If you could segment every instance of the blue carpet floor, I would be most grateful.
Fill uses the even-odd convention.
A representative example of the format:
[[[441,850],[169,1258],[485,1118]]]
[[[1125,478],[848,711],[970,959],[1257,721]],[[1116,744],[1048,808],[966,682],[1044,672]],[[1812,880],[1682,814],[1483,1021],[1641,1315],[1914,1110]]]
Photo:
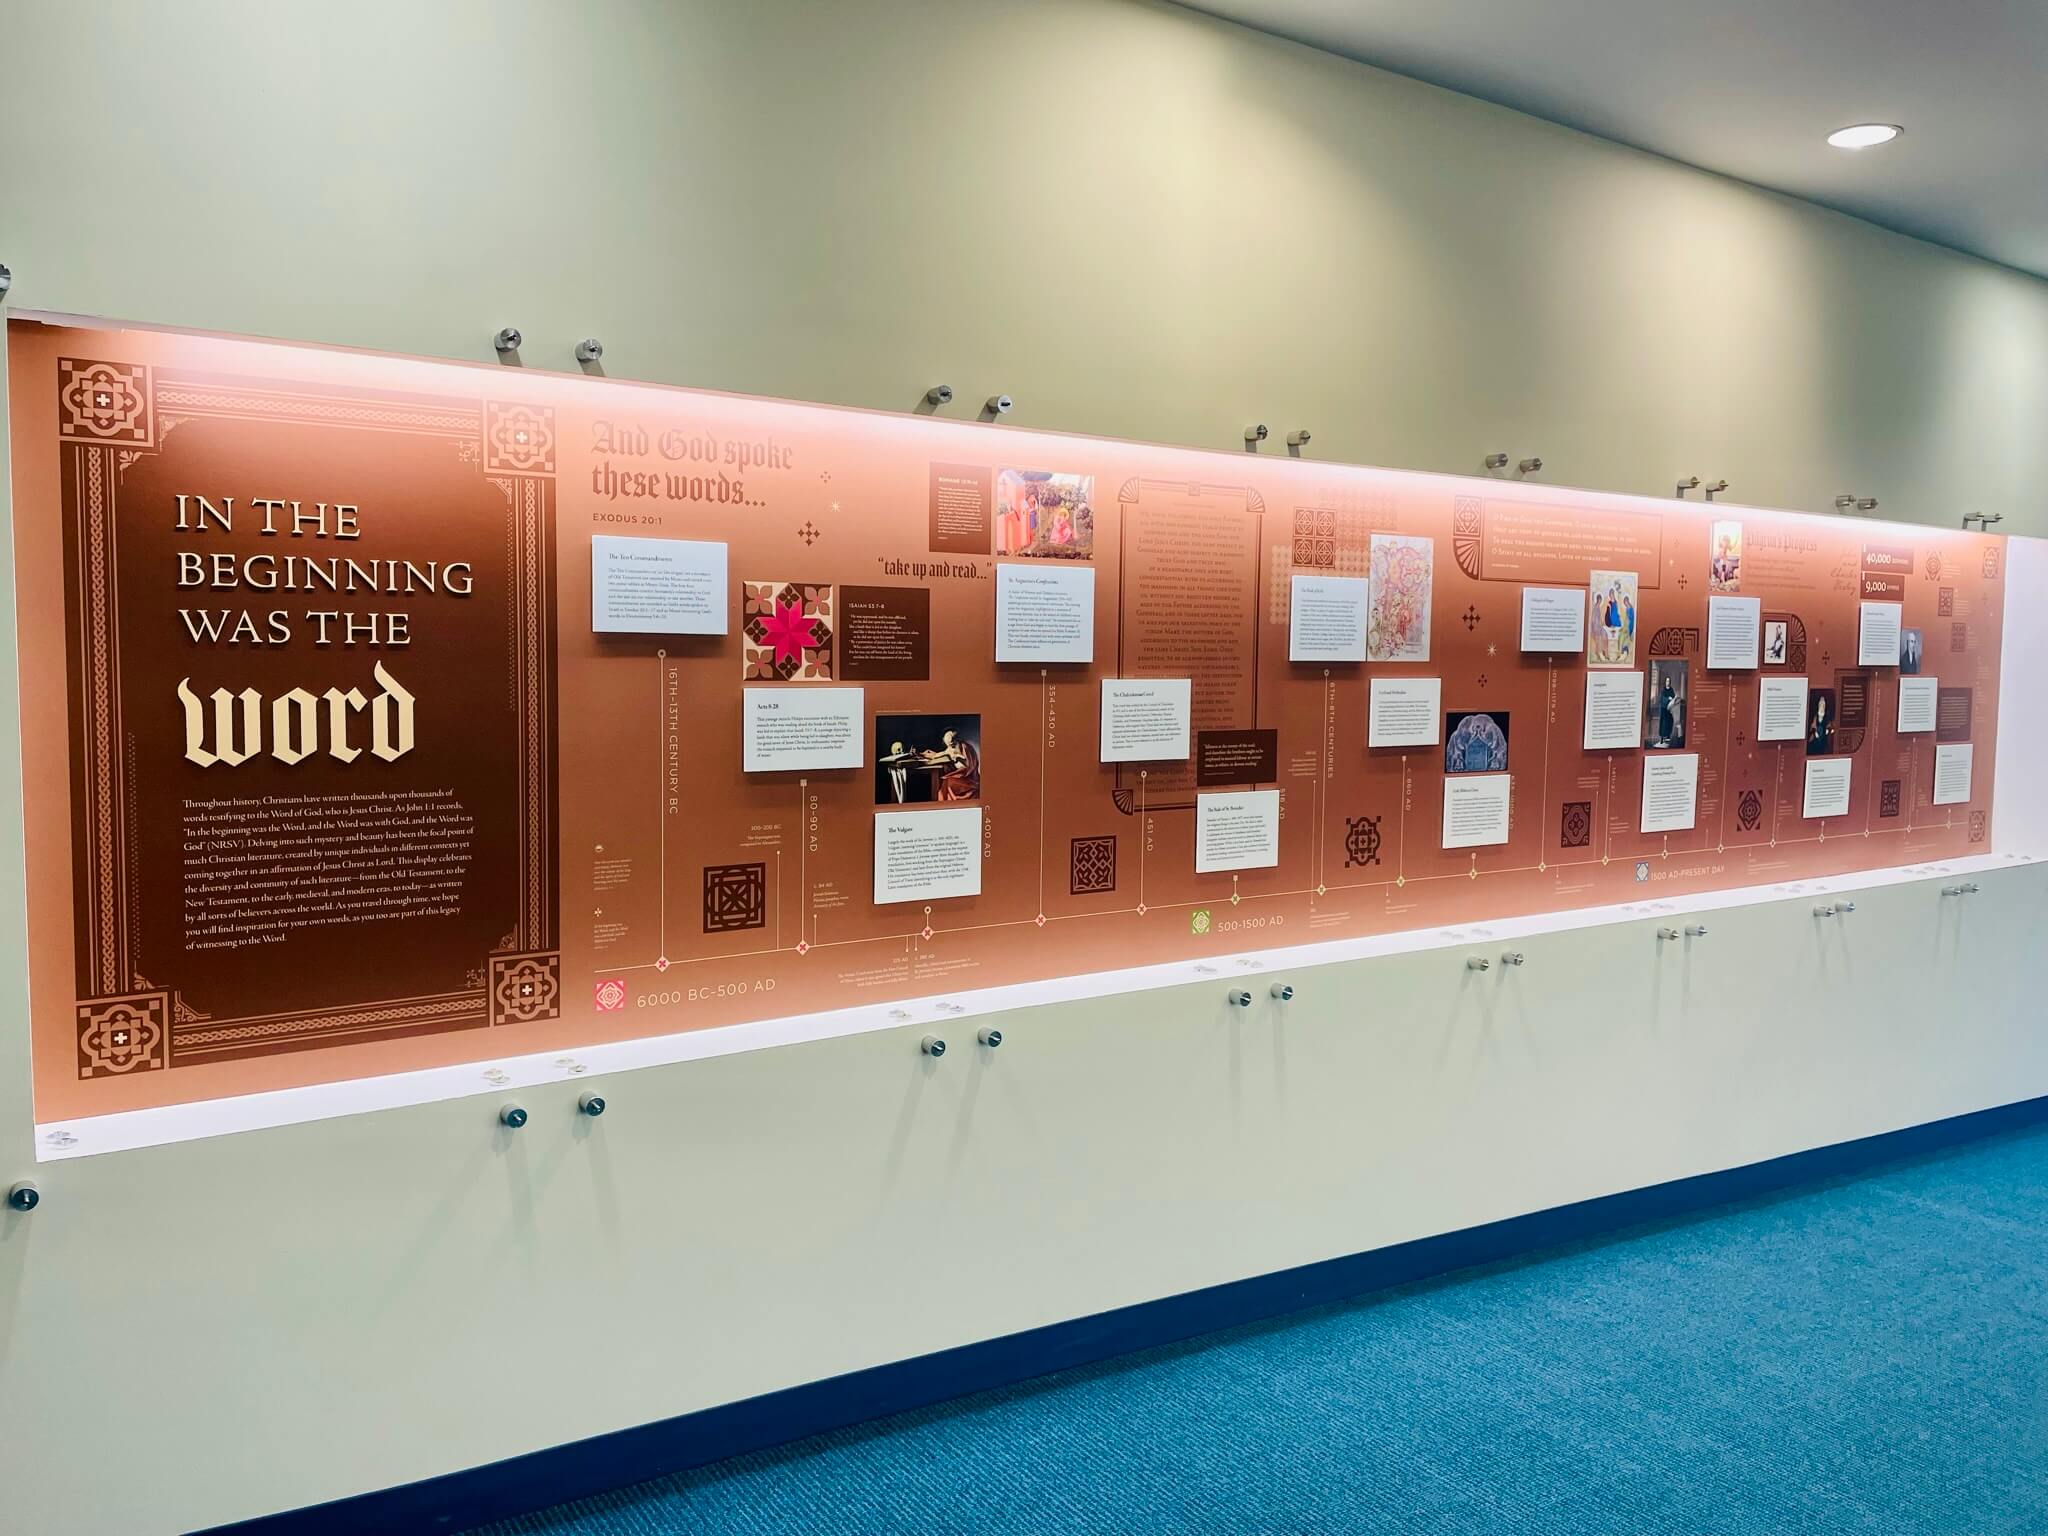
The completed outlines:
[[[1242,1533],[1397,1532],[1738,1536],[1804,1533],[2048,1533],[2048,1130],[1996,1139],[1866,1176],[1220,1334],[747,1457],[487,1528],[493,1536],[663,1536],[817,1532]]]

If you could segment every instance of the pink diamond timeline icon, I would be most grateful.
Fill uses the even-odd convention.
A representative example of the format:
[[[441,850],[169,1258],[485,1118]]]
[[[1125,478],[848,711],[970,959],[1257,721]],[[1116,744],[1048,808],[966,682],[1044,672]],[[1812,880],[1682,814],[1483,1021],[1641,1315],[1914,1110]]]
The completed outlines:
[[[658,958],[655,963],[655,967],[658,971],[665,972],[671,963],[665,955]]]
[[[921,931],[921,937],[926,940],[933,938],[934,931],[928,924]]]
[[[1041,913],[1036,916],[1035,921],[1036,925],[1042,928],[1045,924],[1047,920],[1045,914]]]
[[[796,948],[797,953],[800,955],[807,953],[810,946],[808,941],[800,941]]]

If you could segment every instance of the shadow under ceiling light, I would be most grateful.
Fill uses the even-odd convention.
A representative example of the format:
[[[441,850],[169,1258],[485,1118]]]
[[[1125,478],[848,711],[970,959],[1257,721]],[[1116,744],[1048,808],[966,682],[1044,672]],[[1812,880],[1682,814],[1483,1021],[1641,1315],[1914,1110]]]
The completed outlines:
[[[1827,138],[1828,145],[1841,149],[1858,150],[1889,143],[1899,137],[1904,130],[1897,124],[1865,123],[1847,126],[1830,133]]]

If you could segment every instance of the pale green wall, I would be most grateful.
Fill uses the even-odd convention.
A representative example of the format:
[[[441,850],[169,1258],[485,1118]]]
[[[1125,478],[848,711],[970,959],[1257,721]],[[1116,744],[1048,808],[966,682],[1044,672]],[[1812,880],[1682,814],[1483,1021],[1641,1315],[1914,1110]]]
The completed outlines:
[[[2042,468],[2048,288],[1869,228],[1163,7],[1084,0],[679,4],[30,4],[0,7],[0,247],[23,305],[476,358],[502,323],[526,328],[529,363],[565,366],[577,337],[602,336],[615,374],[905,407],[941,376],[970,398],[1010,389],[1024,423],[1228,446],[1249,416],[1312,428],[1325,455],[1463,469],[1489,448],[1543,453],[1563,479],[1655,491],[1681,473],[1727,474],[1746,499],[1812,506],[1863,489],[1897,515],[2018,506]],[[1821,925],[1803,897],[1715,914],[1711,939],[1660,946],[1662,916],[1518,941],[1529,963],[1476,977],[1457,948],[1302,972],[1289,1010],[1227,1008],[1223,981],[1002,1017],[1003,1051],[918,1055],[923,1026],[618,1075],[602,1122],[574,1114],[574,1083],[524,1094],[535,1121],[515,1137],[475,1099],[44,1166],[42,1210],[0,1217],[0,1529],[50,1536],[154,1536],[448,1471],[817,1378],[1219,1282],[2048,1092],[2033,963],[2048,881],[2039,867],[1996,873],[1961,907],[1931,879],[1862,894],[1858,916]],[[10,577],[0,573],[0,1186],[31,1169]]]
[[[2048,285],[1514,114],[1158,4],[1097,0],[696,0],[527,3],[17,0],[0,13],[0,258],[16,268],[18,305],[455,356],[485,356],[500,324],[523,326],[534,365],[564,366],[581,335],[604,338],[614,374],[906,409],[938,378],[975,400],[1008,389],[1029,425],[1229,447],[1249,418],[1314,429],[1316,455],[1412,467],[1470,470],[1488,449],[1543,455],[1557,481],[1661,494],[1682,474],[1726,475],[1741,501],[1825,510],[1843,489],[1881,496],[1885,515],[1954,523],[1966,509],[2006,510],[2009,532],[2048,529],[2037,487],[2048,465]]]

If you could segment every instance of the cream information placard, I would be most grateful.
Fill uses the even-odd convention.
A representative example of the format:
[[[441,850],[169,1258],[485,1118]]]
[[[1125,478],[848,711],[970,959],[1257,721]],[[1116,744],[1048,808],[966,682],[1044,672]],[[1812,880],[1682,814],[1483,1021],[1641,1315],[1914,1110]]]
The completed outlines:
[[[1858,665],[1898,666],[1903,605],[1897,602],[1863,601],[1860,606]]]
[[[728,631],[727,585],[728,545],[718,542],[595,534],[592,538],[592,628],[595,633],[727,635]]]
[[[1912,676],[1899,678],[1899,693],[1895,731],[1901,734],[1935,731],[1937,723],[1938,678]]]
[[[1100,688],[1100,761],[1105,762],[1185,761],[1191,753],[1191,679],[1104,679]]]
[[[1753,669],[1760,664],[1761,598],[1733,596],[1709,596],[1709,607],[1706,666],[1710,669]]]
[[[1768,675],[1760,679],[1756,741],[1796,741],[1804,738],[1808,679],[1804,676],[1783,677]]]
[[[1202,793],[1196,794],[1196,873],[1275,867],[1279,861],[1279,789],[1232,792]]]
[[[1812,758],[1807,760],[1802,809],[1802,816],[1808,820],[1847,814],[1849,810],[1852,762],[1849,758]]]
[[[1441,678],[1375,677],[1370,681],[1368,747],[1430,747],[1439,741],[1440,729]]]
[[[859,687],[749,687],[742,690],[743,726],[743,769],[747,772],[773,772],[812,769],[860,768],[865,765],[864,690]]]
[[[1692,829],[1695,825],[1700,757],[1695,753],[1674,753],[1645,756],[1640,825],[1644,833],[1665,833]]]
[[[936,810],[889,809],[876,813],[874,829],[874,903],[881,904],[979,895],[982,882],[982,808],[977,806]]]
[[[1291,577],[1289,628],[1289,658],[1293,661],[1355,662],[1365,660],[1368,581],[1364,578],[1306,576],[1298,574]]]
[[[1446,850],[1506,844],[1510,833],[1511,774],[1503,773],[1490,774],[1458,775],[1446,777],[1442,827],[1442,845]]]
[[[1576,654],[1583,650],[1587,593],[1581,588],[1523,587],[1519,649],[1524,652],[1567,652]]]
[[[1635,749],[1642,741],[1644,675],[1641,671],[1619,672],[1588,671],[1582,746],[1586,750]]]
[[[1970,800],[1973,771],[1973,744],[1937,744],[1934,765],[1932,803],[1936,806],[1963,804]]]
[[[996,566],[996,660],[1000,662],[1083,663],[1093,661],[1095,574],[1092,568],[1041,564],[1007,563]]]

